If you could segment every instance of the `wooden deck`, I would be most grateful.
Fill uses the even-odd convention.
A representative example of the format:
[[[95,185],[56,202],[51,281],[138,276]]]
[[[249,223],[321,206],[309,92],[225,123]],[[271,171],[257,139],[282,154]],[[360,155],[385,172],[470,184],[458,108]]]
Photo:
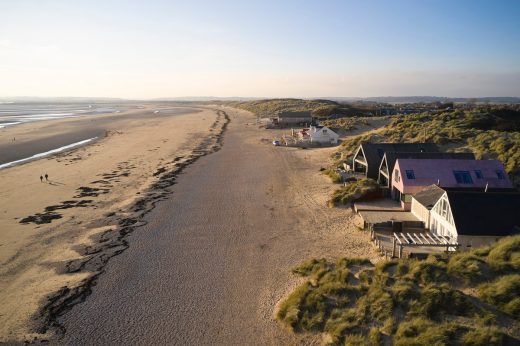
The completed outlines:
[[[447,237],[443,237],[435,235],[427,231],[412,231],[400,233],[396,233],[389,231],[371,231],[371,239],[386,258],[426,257],[429,254],[438,253],[442,253],[456,250],[460,246]]]

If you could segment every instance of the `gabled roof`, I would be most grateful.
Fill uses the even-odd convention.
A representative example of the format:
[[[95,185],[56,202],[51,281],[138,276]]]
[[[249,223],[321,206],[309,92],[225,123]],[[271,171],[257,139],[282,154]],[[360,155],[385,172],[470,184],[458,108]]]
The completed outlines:
[[[385,155],[388,171],[392,172],[394,168],[397,159],[447,159],[470,160],[475,160],[475,155],[472,153],[456,153],[434,152],[386,152]]]
[[[433,208],[433,207],[446,191],[434,184],[427,187],[414,195],[413,198],[414,199],[429,210]]]
[[[446,191],[458,235],[504,236],[520,233],[520,193],[494,192],[476,192]]]
[[[364,142],[359,145],[365,156],[365,159],[368,165],[367,176],[372,178],[377,179],[379,169],[381,161],[385,153],[390,152],[439,152],[439,149],[436,144],[432,143],[374,143]]]
[[[396,161],[393,174],[399,166],[401,173],[401,183],[405,190],[415,186],[426,186],[437,183],[443,188],[475,188],[479,187],[484,188],[487,184],[489,188],[512,188],[512,184],[505,172],[502,163],[497,160],[470,160],[448,159],[400,159],[399,157]],[[463,172],[468,174],[471,178],[469,182],[461,182],[457,180],[455,172]],[[413,171],[413,178],[408,178],[404,171]],[[499,177],[498,172],[502,172],[503,178]],[[405,194],[411,192],[401,191]]]

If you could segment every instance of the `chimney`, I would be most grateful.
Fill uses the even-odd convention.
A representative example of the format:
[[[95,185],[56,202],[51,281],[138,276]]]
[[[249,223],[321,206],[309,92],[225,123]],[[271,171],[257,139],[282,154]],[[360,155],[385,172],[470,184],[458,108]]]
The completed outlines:
[[[484,192],[487,192],[488,188],[488,183],[487,181]]]

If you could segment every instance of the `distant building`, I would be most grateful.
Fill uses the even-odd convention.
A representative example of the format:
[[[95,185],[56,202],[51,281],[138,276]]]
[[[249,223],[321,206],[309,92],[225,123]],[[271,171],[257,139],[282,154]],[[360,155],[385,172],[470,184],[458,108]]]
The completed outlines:
[[[309,126],[312,122],[312,117],[310,111],[282,111],[284,112],[279,112],[274,115],[271,119],[274,125],[277,125],[281,127],[305,127]]]
[[[318,125],[311,125],[311,127],[299,131],[299,135],[300,139],[309,141],[309,142],[313,143],[326,144],[333,145],[338,143],[339,135],[334,132],[327,127]]]
[[[392,187],[391,196],[396,200],[400,200],[402,207],[406,210],[410,210],[412,200],[412,196],[422,190],[429,185],[436,184],[444,188],[453,188],[464,189],[479,188],[483,190],[486,188],[501,189],[512,189],[512,184],[499,160],[467,160],[445,159],[397,159],[395,163],[392,175]]]
[[[520,193],[494,192],[453,191],[447,190],[431,209],[429,221],[429,229],[435,234],[454,237],[463,248],[477,247],[490,244],[502,237],[520,233]]]
[[[438,147],[433,143],[371,143],[363,142],[359,147],[355,153],[352,164],[352,167],[355,172],[363,173],[369,178],[376,180],[378,180],[379,170],[384,154],[388,152],[439,152]]]
[[[391,175],[394,169],[395,163],[397,159],[447,159],[470,160],[475,160],[475,157],[473,153],[455,153],[433,152],[393,152],[385,152],[380,164],[378,177],[378,181],[382,187],[392,188],[392,182]]]

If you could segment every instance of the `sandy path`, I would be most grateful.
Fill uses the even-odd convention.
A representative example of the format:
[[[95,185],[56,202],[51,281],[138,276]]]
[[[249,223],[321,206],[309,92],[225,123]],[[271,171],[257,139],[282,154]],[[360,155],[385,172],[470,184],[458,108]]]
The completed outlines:
[[[225,136],[222,150],[204,157],[188,167],[172,189],[171,197],[158,205],[146,218],[150,222],[127,237],[130,247],[109,262],[92,293],[85,302],[77,305],[60,320],[67,331],[61,343],[78,345],[129,344],[249,345],[319,343],[315,338],[304,340],[283,328],[273,317],[274,306],[298,283],[290,273],[290,268],[308,257],[376,256],[366,236],[355,228],[352,213],[344,209],[328,209],[325,203],[327,193],[333,186],[318,172],[332,149],[303,150],[275,147],[260,139],[272,137],[269,133],[253,125],[253,116],[230,109],[231,123]]]
[[[103,123],[110,130],[109,135],[94,144],[57,156],[6,169],[0,171],[0,302],[0,341],[30,340],[35,336],[42,336],[31,331],[31,327],[39,325],[39,320],[33,321],[32,317],[50,293],[58,291],[63,286],[74,287],[95,273],[100,261],[104,261],[115,252],[123,250],[126,246],[110,235],[122,228],[121,223],[136,213],[127,209],[137,200],[148,193],[148,188],[160,179],[157,169],[171,170],[192,155],[194,149],[212,135],[212,125],[217,119],[217,113],[208,109],[197,113],[154,116],[152,109],[132,113],[127,117],[123,114]],[[12,133],[16,133],[18,143],[30,141],[49,134],[39,131],[42,127],[65,128],[81,127],[87,119],[78,119],[76,124],[73,120],[34,123],[12,128]],[[51,206],[58,206],[56,210],[49,213],[61,217],[49,223],[37,224],[31,222],[21,225],[20,220],[30,215],[43,214],[50,215],[44,210]],[[108,246],[112,246],[111,253],[101,253],[104,257],[96,257],[93,240],[103,236]],[[50,174],[50,182],[40,183],[38,176],[46,172]],[[82,205],[64,209],[68,205],[63,201],[86,202]],[[77,189],[81,187],[101,189],[90,194]],[[93,258],[92,262],[82,268],[82,261]],[[177,157],[183,157],[177,162],[171,161]],[[71,268],[70,260],[77,260]],[[161,198],[160,193],[152,198]]]

